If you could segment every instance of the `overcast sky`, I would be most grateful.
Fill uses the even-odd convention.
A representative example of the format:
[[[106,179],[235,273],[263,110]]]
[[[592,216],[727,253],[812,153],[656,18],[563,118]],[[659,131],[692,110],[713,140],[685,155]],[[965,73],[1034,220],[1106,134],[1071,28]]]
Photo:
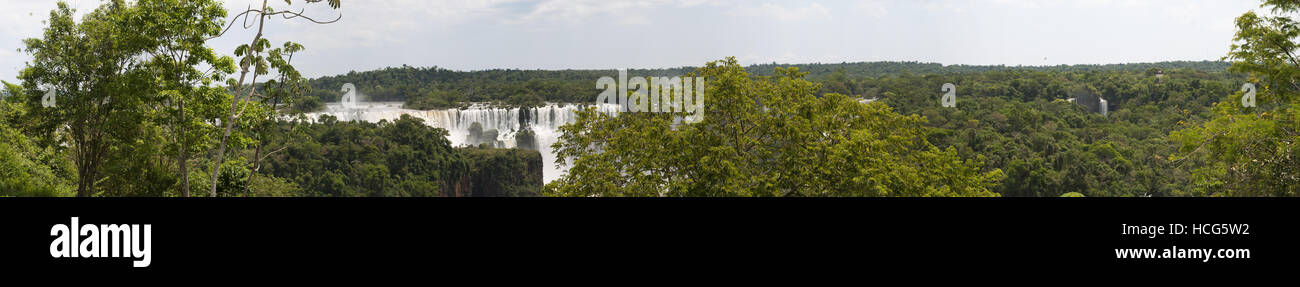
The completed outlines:
[[[306,53],[295,59],[298,69],[310,78],[394,66],[437,66],[457,70],[504,68],[542,69],[637,68],[692,66],[734,55],[744,64],[877,61],[914,61],[960,64],[1048,65],[1144,62],[1175,60],[1216,60],[1225,55],[1231,42],[1234,18],[1249,10],[1258,10],[1259,0],[821,0],[817,1],[663,0],[478,0],[343,0],[343,9],[334,11],[322,4],[307,5],[307,15],[330,20],[342,12],[341,22],[320,26],[296,19],[268,22],[267,37],[278,44],[289,39],[307,46]],[[0,14],[6,25],[0,25],[0,79],[12,82],[29,57],[17,51],[23,38],[38,37],[55,0],[0,0]],[[254,32],[237,30],[210,43],[228,55],[236,45],[249,41]],[[258,0],[226,0],[232,16]],[[66,0],[84,13],[103,2],[91,0]],[[283,7],[283,1],[274,0],[272,6]]]

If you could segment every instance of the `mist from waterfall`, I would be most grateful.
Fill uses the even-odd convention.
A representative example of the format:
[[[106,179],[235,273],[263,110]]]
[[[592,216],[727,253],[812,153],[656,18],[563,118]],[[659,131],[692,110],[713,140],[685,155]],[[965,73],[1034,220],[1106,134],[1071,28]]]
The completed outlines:
[[[556,156],[550,146],[557,141],[559,135],[558,127],[576,120],[575,111],[581,107],[576,105],[549,104],[533,109],[512,109],[494,108],[481,104],[471,105],[468,109],[416,110],[402,108],[403,102],[361,102],[355,97],[349,98],[345,95],[344,99],[351,99],[351,102],[327,103],[325,111],[307,114],[308,118],[315,119],[326,114],[336,117],[341,121],[354,121],[377,122],[381,120],[394,121],[404,114],[423,119],[427,125],[445,129],[449,132],[448,138],[453,146],[474,146],[485,144],[499,148],[515,148],[521,146],[516,141],[516,136],[524,125],[533,131],[536,143],[531,144],[541,153],[544,167],[543,174],[544,182],[549,182],[559,178],[568,170],[567,166],[557,167],[555,163]],[[610,115],[618,113],[619,106],[606,104],[598,106],[599,111]],[[521,122],[521,113],[527,113],[525,122]],[[345,85],[345,90],[351,85]],[[523,143],[526,148],[529,143]]]

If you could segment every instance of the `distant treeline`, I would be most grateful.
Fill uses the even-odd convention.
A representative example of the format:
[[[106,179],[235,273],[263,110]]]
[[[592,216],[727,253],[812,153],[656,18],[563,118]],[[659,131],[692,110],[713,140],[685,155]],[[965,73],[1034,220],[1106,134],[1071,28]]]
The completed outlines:
[[[983,161],[985,169],[1000,169],[1008,176],[993,190],[1004,196],[1057,196],[1074,193],[1090,196],[1205,196],[1229,194],[1210,177],[1195,170],[1194,163],[1179,161],[1180,147],[1169,135],[1212,118],[1213,103],[1238,101],[1238,91],[1247,78],[1243,75],[1210,68],[1220,64],[1207,62],[1183,67],[1133,65],[1134,70],[1099,70],[1083,67],[1054,70],[993,70],[981,72],[926,75],[907,73],[875,77],[832,76],[822,79],[821,92],[852,94],[878,99],[900,113],[925,116],[931,129],[929,141],[942,148],[954,147],[963,158]],[[1105,116],[1087,111],[1081,105],[1067,102],[1066,97],[1077,92],[1090,93],[1105,98],[1113,109]],[[957,108],[944,108],[939,105],[942,83],[955,83],[957,96]]]
[[[617,72],[613,70],[491,70],[467,72],[454,71],[436,67],[424,68],[403,66],[367,72],[353,72],[343,75],[323,77],[310,81],[312,91],[304,102],[317,102],[315,106],[308,106],[303,110],[310,110],[321,102],[337,102],[341,96],[340,87],[346,83],[354,83],[365,101],[388,101],[405,102],[407,108],[428,109],[455,107],[470,102],[495,102],[515,106],[538,106],[546,102],[593,102],[597,91],[594,87],[596,79],[606,76],[616,76]],[[691,68],[652,70],[630,70],[629,75],[648,76],[676,76],[689,72]]]
[[[995,71],[1077,72],[1136,71],[1145,71],[1151,69],[1189,69],[1210,72],[1225,72],[1231,63],[1218,61],[1172,61],[1170,62],[1088,65],[1025,66],[987,65],[944,65],[936,63],[906,62],[859,62],[855,63],[763,64],[747,66],[746,71],[752,74],[762,76],[770,76],[775,68],[782,67],[797,67],[802,72],[809,73],[807,77],[814,80],[840,72],[853,76],[864,76],[873,77],[908,73],[924,75],[929,74],[973,73]]]
[[[617,70],[526,70],[500,69],[477,71],[456,71],[435,67],[414,67],[404,66],[364,72],[352,72],[342,75],[321,77],[310,81],[312,91],[294,107],[306,111],[317,110],[323,107],[323,103],[337,102],[342,94],[340,87],[346,83],[354,83],[367,101],[384,101],[405,102],[407,108],[426,109],[458,107],[470,102],[494,102],[512,106],[535,106],[545,102],[577,103],[592,102],[599,92],[594,85],[597,78],[617,75]],[[809,80],[820,82],[843,81],[848,78],[877,77],[893,75],[934,75],[1004,71],[1049,72],[1093,72],[1136,71],[1153,73],[1176,69],[1206,72],[1223,72],[1230,65],[1226,62],[1208,61],[1179,61],[1175,62],[1096,65],[1026,66],[1000,66],[944,65],[935,63],[903,62],[818,63],[810,64],[760,64],[746,67],[747,72],[759,76],[770,76],[775,67],[796,67],[807,74]],[[693,71],[694,67],[658,69],[634,69],[629,71],[629,76],[681,76]]]

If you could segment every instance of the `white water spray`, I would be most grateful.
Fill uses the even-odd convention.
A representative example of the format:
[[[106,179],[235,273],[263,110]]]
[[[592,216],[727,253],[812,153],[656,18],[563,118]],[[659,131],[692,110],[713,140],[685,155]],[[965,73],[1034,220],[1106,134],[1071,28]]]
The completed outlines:
[[[393,121],[400,118],[403,114],[423,119],[427,125],[449,130],[448,138],[453,146],[468,146],[486,142],[501,148],[514,148],[520,146],[514,138],[524,125],[534,132],[536,140],[535,145],[542,155],[544,183],[560,178],[568,170],[567,166],[556,167],[555,162],[556,157],[550,146],[558,140],[559,134],[558,127],[576,120],[575,112],[582,107],[575,105],[548,104],[534,109],[511,109],[493,108],[484,104],[475,104],[466,109],[451,109],[423,111],[402,108],[402,102],[362,102],[357,99],[356,90],[352,84],[345,84],[343,88],[345,94],[340,103],[327,103],[325,112],[307,113],[308,118],[318,119],[320,115],[328,114],[337,118],[341,121],[354,121],[377,122],[381,120]],[[471,137],[471,125],[478,123],[485,136],[496,135],[494,139],[481,138],[477,139]],[[598,111],[608,114],[617,114],[619,109],[617,105],[598,105]],[[521,122],[521,113],[528,113],[524,118],[527,122]]]

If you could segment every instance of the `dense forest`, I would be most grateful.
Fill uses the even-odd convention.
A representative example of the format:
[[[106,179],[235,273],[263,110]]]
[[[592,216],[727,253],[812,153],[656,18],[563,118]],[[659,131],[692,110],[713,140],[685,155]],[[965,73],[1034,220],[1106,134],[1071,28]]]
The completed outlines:
[[[926,118],[927,140],[939,148],[953,147],[962,159],[983,162],[983,171],[1000,170],[1007,177],[991,191],[1006,196],[1058,196],[1071,193],[1093,196],[1201,196],[1214,194],[1213,186],[1203,186],[1184,168],[1170,161],[1179,147],[1169,142],[1168,134],[1209,117],[1211,105],[1232,95],[1246,77],[1228,71],[1224,62],[1181,62],[1087,66],[1023,67],[971,66],[943,66],[935,64],[874,62],[864,63],[792,65],[815,86],[810,95],[838,94],[877,99],[899,113],[920,115]],[[327,118],[313,124],[300,122],[296,132],[284,121],[279,134],[294,134],[287,149],[268,158],[264,172],[311,193],[270,193],[306,195],[440,195],[409,192],[413,190],[447,190],[468,167],[463,155],[455,154],[443,136],[430,131],[411,131],[413,125],[350,123]],[[424,74],[475,79],[463,81],[526,88],[538,78],[520,77],[513,81],[494,80],[508,71],[460,72],[404,67],[312,80],[312,84],[369,77],[388,79]],[[571,78],[585,85],[566,93],[540,93],[548,95],[584,95],[572,101],[591,100],[598,91],[589,87],[592,78],[615,71],[538,71],[556,79]],[[1065,101],[1068,93],[1081,88],[1107,99],[1114,108],[1108,116],[1090,113],[1082,107]],[[411,157],[409,144],[393,137],[420,134],[420,138],[441,138],[442,151],[425,150]],[[957,109],[942,109],[937,103],[938,87],[945,83],[957,84],[961,102]],[[388,166],[387,162],[437,162],[440,157],[448,159],[411,175],[406,167]],[[410,87],[428,85],[419,81],[384,81],[383,87]],[[402,101],[405,93],[395,92],[380,100]],[[508,96],[494,96],[476,101],[509,100]],[[747,74],[769,64],[744,67]],[[270,143],[263,149],[272,150],[284,147]],[[387,149],[389,143],[399,144],[400,148]],[[671,73],[675,70],[659,70],[655,73]]]
[[[1228,62],[1203,61],[1126,64],[1029,67],[943,65],[911,62],[887,62],[746,66],[743,70],[752,77],[771,76],[777,68],[796,67],[803,78],[817,85],[812,95],[840,94],[857,98],[876,99],[902,114],[923,115],[931,129],[927,139],[939,148],[954,147],[964,159],[973,160],[983,157],[985,170],[1002,170],[1008,178],[993,190],[1006,196],[1058,196],[1071,193],[1093,196],[1169,196],[1214,194],[1214,187],[1198,183],[1191,174],[1171,161],[1179,146],[1169,143],[1168,134],[1209,118],[1211,105],[1234,94],[1247,77],[1228,71]],[[592,78],[617,74],[612,70],[523,71],[505,70],[466,72],[404,67],[315,79],[312,83],[319,90],[346,82],[370,83],[361,85],[361,90],[376,100],[413,102],[429,100],[430,94],[410,91],[433,89],[456,91],[445,103],[497,101],[515,104],[512,98],[521,95],[547,102],[590,102],[598,91],[591,87]],[[1103,117],[1065,100],[1078,91],[1094,94],[1108,100],[1112,112]],[[944,109],[937,104],[938,91],[943,82],[957,85],[961,103],[957,109]],[[630,71],[634,75],[686,74],[680,69]],[[561,89],[534,89],[548,83]]]
[[[1063,72],[1021,70],[943,75],[902,75],[827,83],[841,89],[864,91],[875,95],[901,113],[925,115],[934,131],[929,138],[940,147],[956,146],[964,158],[984,157],[987,168],[999,168],[1008,175],[996,191],[1005,196],[1058,196],[1074,192],[1090,196],[1202,196],[1215,194],[1216,190],[1199,182],[1170,158],[1178,156],[1178,146],[1169,142],[1168,135],[1193,123],[1205,121],[1210,115],[1209,105],[1222,100],[1229,100],[1246,78],[1223,70],[1212,72],[1191,68],[1141,68],[1130,70]],[[1067,96],[1079,90],[1105,98],[1111,107],[1107,116],[1087,111],[1083,106],[1066,101]],[[935,104],[937,89],[916,87],[938,87],[944,83],[955,83],[959,97],[957,109],[943,108]]]
[[[327,118],[308,120],[292,112],[305,104],[302,96],[310,87],[293,65],[294,56],[306,48],[290,41],[273,43],[260,33],[228,57],[206,46],[206,40],[224,35],[228,13],[217,1],[142,0],[133,2],[109,1],[81,16],[64,1],[50,14],[45,31],[39,38],[25,39],[23,52],[33,56],[15,84],[5,82],[0,106],[0,196],[320,196],[460,196],[479,195],[522,196],[537,195],[542,181],[540,156],[536,150],[499,151],[452,148],[445,132],[408,117],[378,123],[342,122]],[[267,6],[236,15],[229,24],[242,18],[256,27],[277,19],[275,9]],[[338,9],[340,1],[302,1]]]
[[[886,105],[898,114],[923,116],[916,132],[926,134],[923,147],[897,153],[925,153],[924,143],[932,144],[935,150],[952,150],[967,163],[982,163],[980,172],[1000,172],[1006,177],[996,184],[989,184],[992,194],[1011,196],[1201,196],[1221,194],[1216,185],[1207,185],[1170,158],[1178,155],[1178,145],[1170,143],[1168,134],[1209,118],[1211,104],[1230,98],[1247,78],[1228,71],[1226,62],[1174,62],[1145,64],[1016,68],[957,66],[949,67],[912,63],[882,63],[801,65],[821,73],[804,72],[800,65],[774,69],[775,73],[752,74],[754,67],[721,69],[727,73],[719,76],[715,66],[699,71],[709,76],[727,78],[737,77],[754,80],[746,86],[758,86],[794,81],[809,86],[804,91],[792,93],[790,88],[772,90],[755,95],[759,102],[798,106],[847,96],[854,99],[876,99],[870,105]],[[589,114],[597,119],[580,119],[580,130],[656,129],[640,125],[646,120],[603,118]],[[581,146],[594,144],[605,149],[619,149],[604,143],[647,136],[618,133],[564,142],[575,145],[578,158],[615,156],[606,154],[587,154]],[[1107,100],[1112,108],[1108,116],[1088,111],[1082,106],[1066,100],[1076,93],[1094,94]],[[957,108],[943,108],[938,103],[941,85],[954,82],[959,96]],[[730,191],[707,192],[719,183],[705,186],[666,187],[657,185],[647,190],[682,188],[684,192],[706,190],[696,195],[731,195]],[[590,190],[576,192],[565,189],[588,189],[590,183],[558,183],[557,194],[607,194]],[[802,147],[797,149],[779,145],[774,154],[798,154],[827,148]],[[776,142],[837,142],[814,133],[800,139],[783,139]],[[809,121],[818,121],[819,115],[848,107],[813,107]],[[705,129],[751,131],[768,127],[743,125]],[[725,103],[708,104],[709,117],[733,111],[714,111]],[[864,117],[877,121],[893,121],[886,116],[842,115],[837,117]],[[711,93],[710,101],[729,101],[731,94]],[[836,194],[849,194],[876,189],[871,187],[856,187]],[[854,167],[849,164],[835,169],[902,169],[878,167]],[[764,173],[759,170],[728,176],[734,178]],[[764,184],[750,182],[746,192],[761,188]],[[810,177],[856,177],[847,175],[816,174]],[[617,158],[608,161],[635,162],[642,159]],[[851,125],[828,130],[853,130],[859,127]],[[860,105],[855,101],[836,100],[843,105]],[[652,142],[636,146],[668,145],[672,143]],[[841,184],[811,189],[815,190],[853,185]],[[603,166],[597,170],[630,168]],[[701,138],[681,142],[710,142]],[[908,189],[900,187],[886,187],[878,190]],[[895,164],[922,164],[915,160]],[[723,62],[716,65],[733,66],[735,62]],[[707,149],[699,145],[682,149]],[[682,136],[692,138],[702,131]],[[881,129],[868,134],[882,134]]]
[[[276,123],[281,137],[262,148],[269,151],[259,165],[271,179],[284,179],[286,184],[270,185],[264,192],[282,196],[372,196],[395,197],[420,196],[522,196],[536,195],[540,189],[542,160],[537,150],[470,148],[452,149],[445,130],[431,127],[418,118],[404,116],[397,120],[374,123],[351,121],[340,121],[326,114],[316,121],[281,121]],[[237,174],[249,175],[249,171],[240,169]],[[287,187],[278,192],[269,187]],[[240,181],[239,186],[252,186]]]
[[[511,70],[457,71],[407,66],[306,80],[293,65],[294,55],[310,51],[295,42],[271,42],[260,33],[228,57],[204,44],[242,16],[256,26],[294,19],[258,16],[275,12],[266,6],[231,18],[216,1],[141,0],[108,2],[79,18],[64,2],[51,12],[42,36],[25,40],[23,52],[33,57],[14,83],[5,82],[0,107],[0,196],[887,196],[1295,196],[1300,190],[1299,128],[1300,63],[1292,56],[1300,30],[1287,15],[1300,12],[1300,3],[1264,1],[1277,15],[1244,14],[1237,19],[1233,48],[1223,61],[1029,67],[944,65],[931,63],[888,62],[740,65],[733,57],[693,67],[629,71],[634,76],[701,76],[709,80],[702,122],[683,124],[671,113],[602,114],[592,109],[578,111],[575,122],[561,127],[558,142],[551,146],[571,169],[561,179],[542,185],[540,171],[545,164],[535,146],[522,150],[451,146],[447,132],[411,117],[373,123],[304,118],[302,114],[338,100],[342,83],[354,83],[366,101],[401,101],[410,109],[458,108],[470,103],[492,102],[513,107],[531,107],[547,102],[586,104],[596,99],[595,79],[617,75],[613,70]],[[956,107],[941,106],[945,83],[955,86]],[[1087,104],[1089,99],[1105,99],[1104,113]]]

